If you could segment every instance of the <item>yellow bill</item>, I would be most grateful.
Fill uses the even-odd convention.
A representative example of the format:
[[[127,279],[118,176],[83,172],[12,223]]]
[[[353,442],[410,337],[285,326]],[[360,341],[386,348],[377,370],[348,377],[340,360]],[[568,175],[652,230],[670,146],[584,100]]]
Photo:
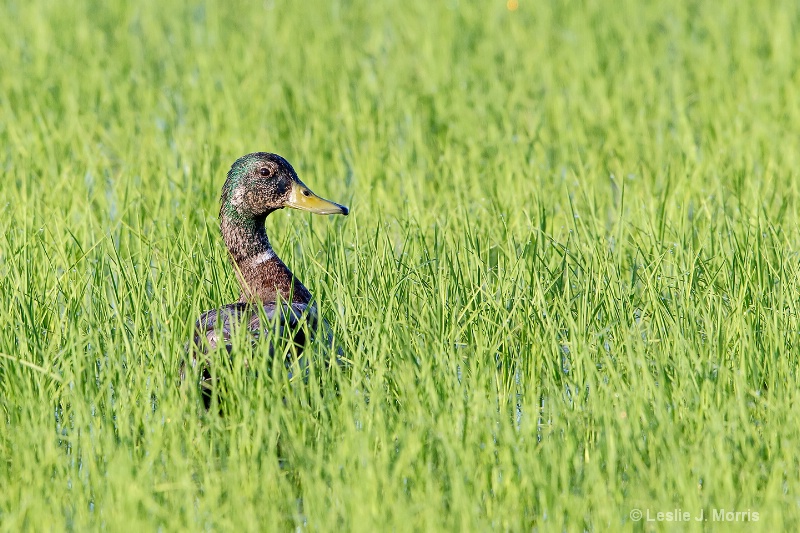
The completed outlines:
[[[348,215],[349,211],[347,207],[322,198],[313,193],[310,189],[300,182],[294,182],[291,189],[289,199],[285,202],[285,206],[314,213],[323,215],[336,214]]]

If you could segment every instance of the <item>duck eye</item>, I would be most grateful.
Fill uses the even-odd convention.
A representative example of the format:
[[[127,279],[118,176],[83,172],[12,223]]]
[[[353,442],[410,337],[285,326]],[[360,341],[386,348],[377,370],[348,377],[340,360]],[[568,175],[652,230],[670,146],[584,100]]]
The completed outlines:
[[[270,175],[270,171],[267,167],[263,167],[259,169],[259,174],[264,177],[269,177]]]

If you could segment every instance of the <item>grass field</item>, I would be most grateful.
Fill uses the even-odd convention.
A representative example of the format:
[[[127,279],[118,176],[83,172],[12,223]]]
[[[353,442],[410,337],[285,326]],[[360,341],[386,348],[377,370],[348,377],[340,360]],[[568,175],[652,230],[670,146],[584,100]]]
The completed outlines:
[[[800,187],[800,9],[795,2],[486,1],[322,2],[82,2],[0,0],[0,327],[0,530],[217,531],[296,530],[323,531],[591,531],[694,530],[788,531],[800,529],[800,281]],[[217,204],[225,173],[236,157],[260,149],[284,155],[314,192],[352,207],[350,217],[316,217],[296,211],[275,213],[266,224],[276,250],[315,295],[351,365],[327,370],[317,356],[307,383],[254,374],[237,359],[219,371],[228,388],[221,416],[205,413],[194,386],[178,386],[178,367],[195,318],[205,309],[236,300],[239,291],[219,233]],[[691,514],[691,522],[646,521],[677,509]],[[715,521],[720,510],[744,513],[738,523]]]

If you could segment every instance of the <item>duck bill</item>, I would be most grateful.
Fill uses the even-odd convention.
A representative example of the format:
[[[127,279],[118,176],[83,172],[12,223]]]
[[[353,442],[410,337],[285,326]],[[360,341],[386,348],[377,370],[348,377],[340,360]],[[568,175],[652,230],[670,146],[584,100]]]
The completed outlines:
[[[336,214],[348,215],[349,211],[347,207],[322,198],[315,194],[303,184],[295,182],[292,187],[288,201],[285,202],[285,206],[317,214],[327,215]]]

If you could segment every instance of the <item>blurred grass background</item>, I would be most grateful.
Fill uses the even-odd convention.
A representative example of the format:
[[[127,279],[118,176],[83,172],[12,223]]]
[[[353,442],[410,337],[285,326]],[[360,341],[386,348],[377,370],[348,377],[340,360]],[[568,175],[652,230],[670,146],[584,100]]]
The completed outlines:
[[[631,521],[630,510],[707,512],[717,509],[759,512],[758,522],[679,524],[686,529],[794,530],[800,527],[800,416],[798,410],[798,168],[800,149],[800,10],[794,2],[527,1],[443,2],[64,2],[2,0],[0,23],[0,230],[0,527],[4,530],[450,530],[627,531],[672,529],[676,524]],[[260,149],[284,155],[314,192],[352,207],[350,218],[316,218],[296,212],[276,212],[266,224],[276,250],[313,292],[352,364],[345,370],[316,367],[308,384],[253,376],[238,359],[226,370],[225,416],[206,415],[192,386],[178,387],[177,369],[194,321],[201,311],[236,299],[239,293],[217,227],[218,196],[228,166],[239,156]]]

